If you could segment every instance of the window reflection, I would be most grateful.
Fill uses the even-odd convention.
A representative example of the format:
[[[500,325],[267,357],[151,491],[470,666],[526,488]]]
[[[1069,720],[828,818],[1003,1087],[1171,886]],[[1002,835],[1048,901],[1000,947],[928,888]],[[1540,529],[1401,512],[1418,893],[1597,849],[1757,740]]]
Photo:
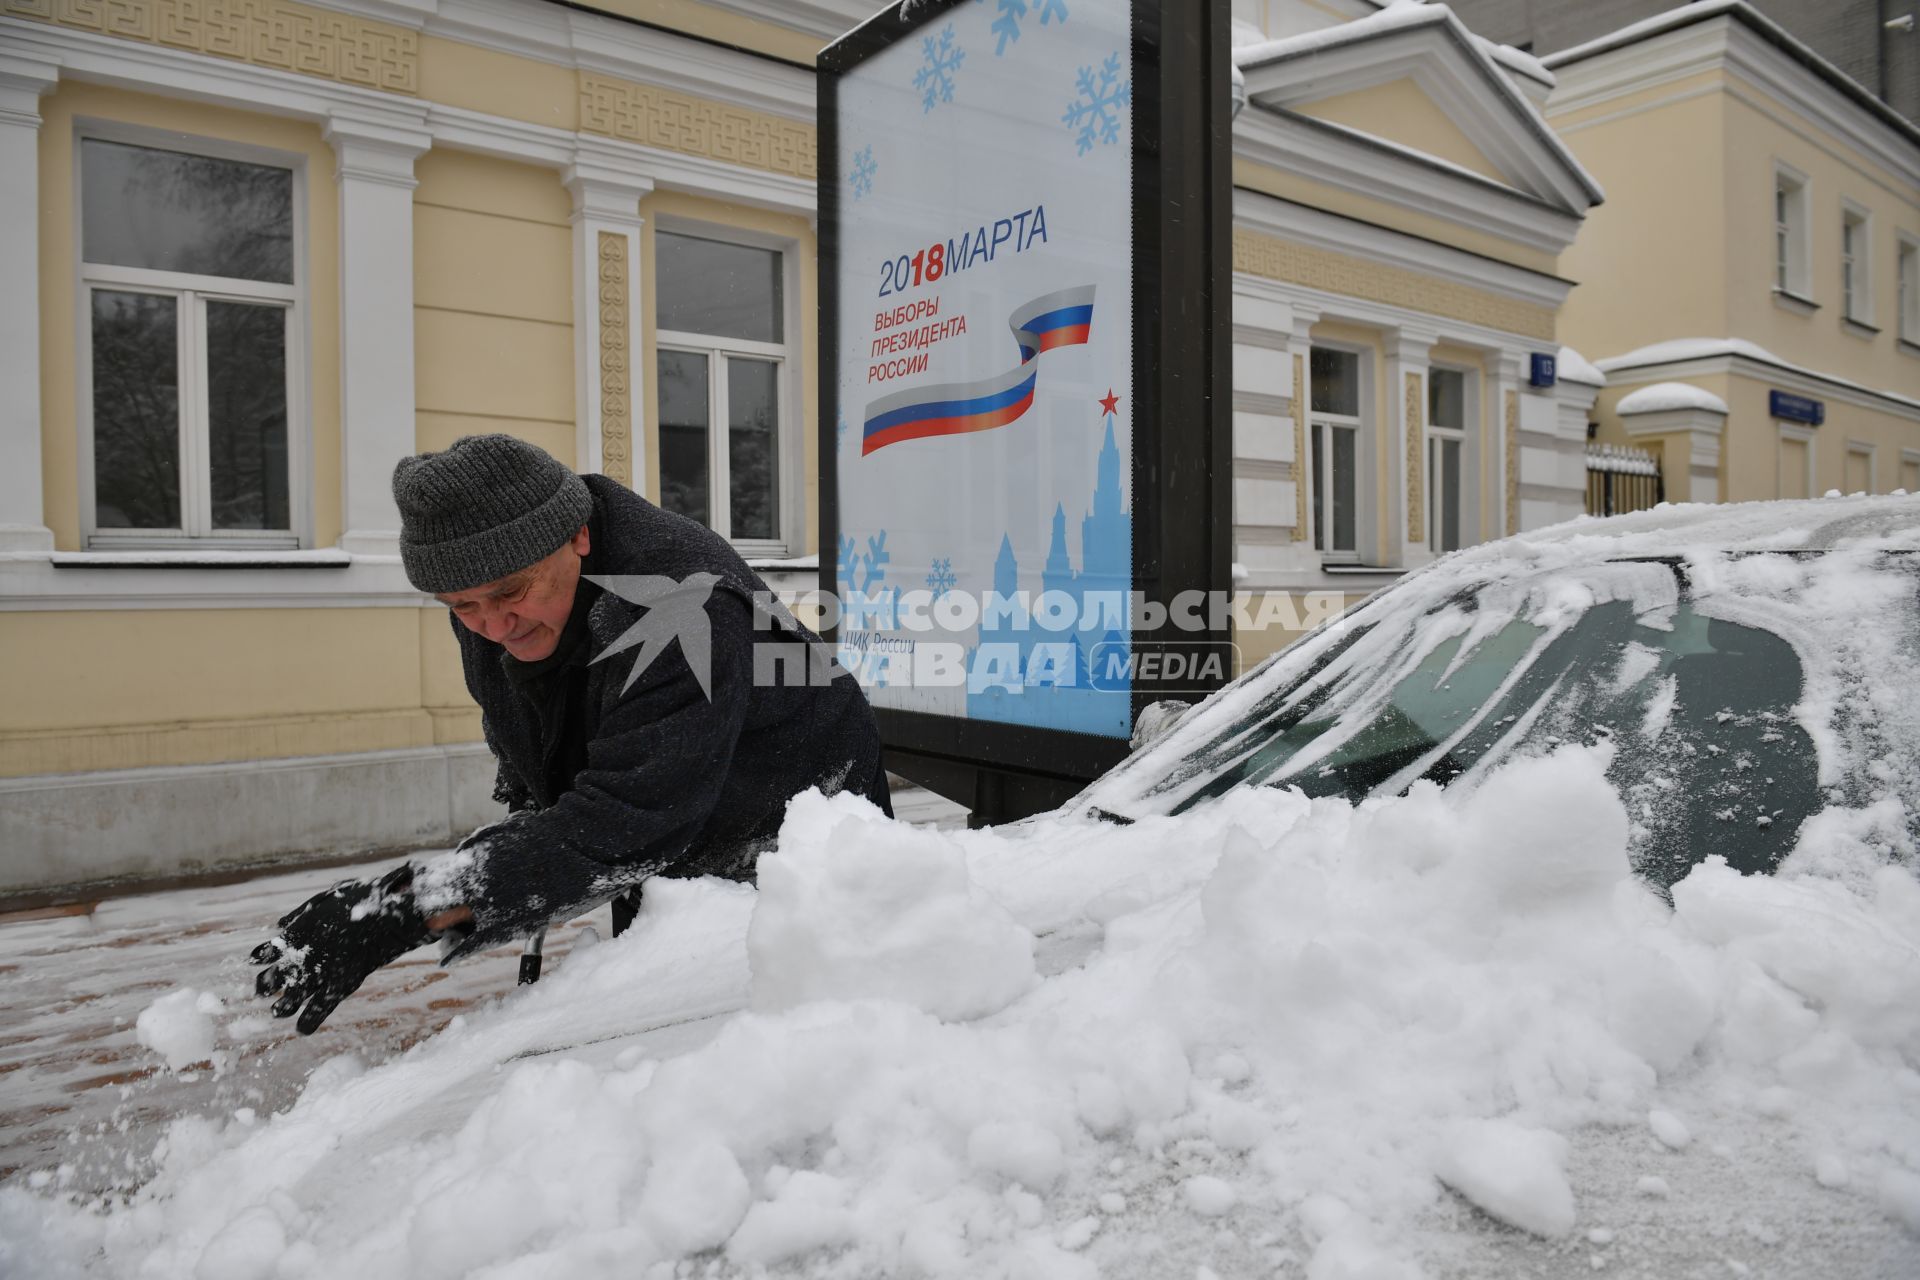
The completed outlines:
[[[173,296],[100,290],[92,293],[92,395],[93,399],[96,525],[113,528],[164,529],[180,527],[180,468],[177,303]]]
[[[733,357],[728,359],[729,475],[731,494],[731,535],[736,538],[772,539],[776,536],[778,504],[777,425],[777,364],[773,361]]]
[[[213,526],[217,529],[289,529],[291,525],[288,485],[285,308],[211,301],[206,304],[208,396]]]
[[[664,232],[656,233],[655,269],[657,324],[663,329],[753,341],[783,342],[781,256],[777,251]]]
[[[288,284],[293,282],[292,173],[287,169],[87,138],[82,144],[83,256],[90,263]]]
[[[708,437],[709,403],[708,358],[702,354],[662,349],[658,354],[661,437],[662,507],[710,526]]]

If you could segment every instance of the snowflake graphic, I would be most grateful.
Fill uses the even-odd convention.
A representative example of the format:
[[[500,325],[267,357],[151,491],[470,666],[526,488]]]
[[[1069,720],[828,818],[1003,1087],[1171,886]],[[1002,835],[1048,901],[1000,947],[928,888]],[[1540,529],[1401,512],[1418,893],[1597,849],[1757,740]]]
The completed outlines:
[[[925,580],[932,593],[932,597],[935,602],[956,587],[958,581],[949,558],[939,558],[932,561],[932,571],[927,575]]]
[[[925,63],[914,75],[913,87],[923,91],[923,114],[932,111],[938,103],[954,101],[954,73],[962,64],[965,51],[955,44],[953,26],[949,23],[941,32],[937,40],[933,36],[923,37],[923,52]]]
[[[858,200],[871,193],[873,188],[877,167],[872,154],[872,147],[869,145],[854,154],[852,170],[849,179],[854,199]]]
[[[844,447],[846,437],[849,426],[843,409],[837,414],[836,435],[836,447]]]
[[[1063,23],[1068,19],[1066,0],[997,0],[999,13],[989,27],[997,38],[995,56],[1003,56],[1009,45],[1021,38],[1021,21],[1031,15],[1037,17],[1041,25],[1049,25],[1056,17]]]
[[[885,566],[891,562],[890,552],[885,547],[887,532],[882,530],[876,535],[870,535],[867,540],[868,548],[864,556],[864,568],[860,591],[872,597],[876,583],[883,585],[887,574]]]
[[[849,536],[838,538],[838,552],[836,564],[836,581],[842,589],[851,587],[862,559],[855,551],[855,540]]]
[[[1104,60],[1097,77],[1093,66],[1080,68],[1077,75],[1078,97],[1069,104],[1061,120],[1070,128],[1078,127],[1077,152],[1083,156],[1098,143],[1110,145],[1119,141],[1121,133],[1121,109],[1131,105],[1131,83],[1120,79],[1120,54],[1116,52]]]
[[[1017,41],[1020,35],[1019,21],[1028,14],[1027,0],[998,0],[1000,13],[991,24],[990,30],[997,36],[995,55],[1003,56],[1009,43]]]

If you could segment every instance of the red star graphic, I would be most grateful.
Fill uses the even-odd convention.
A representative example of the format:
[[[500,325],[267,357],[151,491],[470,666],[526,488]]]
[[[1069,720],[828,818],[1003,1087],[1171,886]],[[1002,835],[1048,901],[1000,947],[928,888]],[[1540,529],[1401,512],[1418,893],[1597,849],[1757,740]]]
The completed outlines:
[[[1117,413],[1117,404],[1119,398],[1110,388],[1106,396],[1098,401],[1103,407],[1103,414],[1110,415]]]

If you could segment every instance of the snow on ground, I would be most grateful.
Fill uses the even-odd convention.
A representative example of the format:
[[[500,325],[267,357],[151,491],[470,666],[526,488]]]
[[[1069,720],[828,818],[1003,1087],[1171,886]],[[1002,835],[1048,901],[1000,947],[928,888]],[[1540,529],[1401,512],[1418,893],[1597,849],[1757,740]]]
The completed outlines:
[[[1920,1257],[1920,881],[1828,827],[1771,879],[1701,865],[1665,900],[1627,875],[1627,816],[1596,750],[1574,748],[1506,767],[1470,794],[1430,787],[1360,805],[1247,787],[1182,817],[1117,826],[1058,816],[976,833],[890,823],[854,797],[800,797],[756,891],[712,881],[652,885],[633,933],[567,956],[551,976],[369,1070],[349,1054],[328,1062],[284,1113],[174,1121],[143,1189],[102,1206],[16,1182],[0,1190],[0,1274],[397,1279],[697,1275],[1162,1276],[1795,1275],[1912,1277]]]

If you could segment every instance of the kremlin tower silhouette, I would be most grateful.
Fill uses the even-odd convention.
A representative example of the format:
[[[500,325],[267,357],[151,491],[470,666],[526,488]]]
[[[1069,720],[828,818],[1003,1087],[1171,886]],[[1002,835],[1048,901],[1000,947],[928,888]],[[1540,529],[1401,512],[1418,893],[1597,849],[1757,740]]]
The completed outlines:
[[[1038,612],[1042,595],[1058,592],[1072,601],[1071,626],[1052,631],[1023,611],[984,614],[980,627],[981,650],[992,644],[1007,661],[989,665],[1000,681],[967,694],[969,718],[1123,737],[1131,732],[1131,683],[1128,675],[1127,600],[1132,584],[1132,519],[1123,506],[1120,456],[1114,435],[1114,411],[1107,411],[1090,511],[1080,520],[1082,565],[1076,570],[1067,551],[1067,516],[1063,504],[1056,504],[1047,553],[1040,572],[1040,590],[1028,602]],[[1019,562],[1010,535],[1003,535],[993,574],[993,592],[1009,601],[1021,590]],[[969,667],[976,670],[976,657],[970,654]]]

